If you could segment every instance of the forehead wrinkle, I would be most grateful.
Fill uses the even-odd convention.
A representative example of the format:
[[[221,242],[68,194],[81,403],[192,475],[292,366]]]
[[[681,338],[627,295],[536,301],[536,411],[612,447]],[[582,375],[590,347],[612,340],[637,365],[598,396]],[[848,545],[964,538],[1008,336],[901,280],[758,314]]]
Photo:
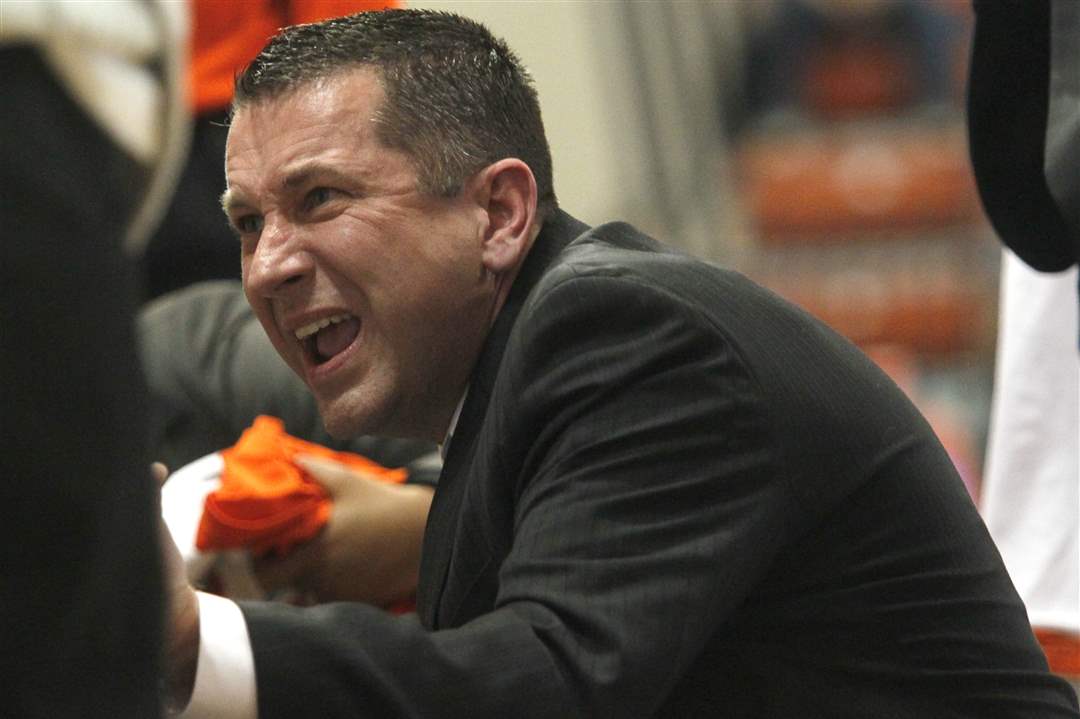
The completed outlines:
[[[335,180],[341,180],[346,179],[346,174],[329,166],[325,163],[316,159],[305,160],[298,166],[287,171],[281,181],[281,188],[285,190],[294,189],[310,182],[313,177],[325,177]]]
[[[239,115],[243,114],[244,150],[250,153],[255,139],[262,139],[254,145],[265,145],[268,140],[287,142],[277,158],[269,157],[265,160],[278,167],[271,174],[278,176],[263,188],[274,194],[289,195],[306,184],[326,182],[349,187],[366,186],[378,177],[380,168],[366,157],[368,147],[388,150],[378,136],[377,112],[383,93],[381,84],[374,74],[375,107],[358,112],[357,103],[367,107],[372,88],[362,92],[353,85],[354,72],[344,72],[296,87],[283,95],[264,99],[240,109],[233,119],[232,132],[237,131]],[[258,207],[241,189],[229,188],[220,198],[226,213],[241,207]],[[281,113],[290,118],[299,116],[307,119],[300,128],[290,127],[287,132],[293,137],[281,135]],[[371,70],[357,67],[355,71],[362,78]],[[336,109],[328,114],[325,108],[336,105]]]

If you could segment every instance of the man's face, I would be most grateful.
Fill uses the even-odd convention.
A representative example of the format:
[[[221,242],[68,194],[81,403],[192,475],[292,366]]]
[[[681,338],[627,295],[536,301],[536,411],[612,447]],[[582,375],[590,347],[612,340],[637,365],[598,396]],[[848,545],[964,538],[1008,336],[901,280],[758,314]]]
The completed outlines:
[[[438,441],[463,390],[494,311],[493,281],[480,260],[487,215],[467,190],[448,200],[418,193],[416,173],[407,155],[379,144],[372,119],[384,95],[374,71],[359,68],[241,108],[232,122],[226,152],[226,211],[240,236],[245,295],[280,355],[313,391],[328,431],[339,437],[376,433],[422,437]]]

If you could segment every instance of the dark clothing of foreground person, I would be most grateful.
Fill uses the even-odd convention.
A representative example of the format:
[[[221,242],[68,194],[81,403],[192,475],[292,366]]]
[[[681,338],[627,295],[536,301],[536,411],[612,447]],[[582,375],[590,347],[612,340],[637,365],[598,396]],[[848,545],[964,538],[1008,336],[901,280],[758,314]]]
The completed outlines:
[[[0,243],[0,410],[0,481],[4,518],[0,540],[0,715],[27,719],[140,717],[159,716],[157,680],[161,669],[161,634],[165,610],[155,520],[158,510],[146,439],[145,389],[135,351],[132,323],[136,294],[134,273],[120,243],[142,200],[134,188],[146,187],[148,171],[120,148],[70,95],[36,47],[0,47],[5,103],[0,151],[0,220],[5,236]]]

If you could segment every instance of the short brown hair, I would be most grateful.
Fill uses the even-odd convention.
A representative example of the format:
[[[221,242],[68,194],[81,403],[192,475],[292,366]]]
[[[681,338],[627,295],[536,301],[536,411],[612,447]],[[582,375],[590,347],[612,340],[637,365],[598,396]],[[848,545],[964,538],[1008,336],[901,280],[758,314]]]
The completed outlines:
[[[236,79],[234,109],[257,100],[275,97],[303,85],[354,67],[372,67],[377,71],[385,92],[385,103],[376,113],[377,135],[382,144],[405,152],[415,163],[421,190],[437,196],[455,196],[474,173],[500,159],[513,156],[525,162],[534,174],[538,188],[539,216],[543,219],[558,206],[552,183],[551,159],[537,97],[530,75],[507,45],[479,23],[448,12],[406,9],[362,13],[311,24],[288,27],[279,32]]]

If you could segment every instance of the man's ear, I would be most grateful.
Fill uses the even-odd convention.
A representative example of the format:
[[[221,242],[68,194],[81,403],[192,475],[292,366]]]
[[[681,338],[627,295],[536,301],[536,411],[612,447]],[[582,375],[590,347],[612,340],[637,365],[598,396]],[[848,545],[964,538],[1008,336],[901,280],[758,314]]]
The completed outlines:
[[[515,158],[504,158],[484,168],[474,179],[477,183],[475,196],[487,214],[487,226],[482,239],[482,261],[485,268],[496,276],[515,272],[530,247],[533,237],[537,211],[537,185],[531,170],[523,161]]]

